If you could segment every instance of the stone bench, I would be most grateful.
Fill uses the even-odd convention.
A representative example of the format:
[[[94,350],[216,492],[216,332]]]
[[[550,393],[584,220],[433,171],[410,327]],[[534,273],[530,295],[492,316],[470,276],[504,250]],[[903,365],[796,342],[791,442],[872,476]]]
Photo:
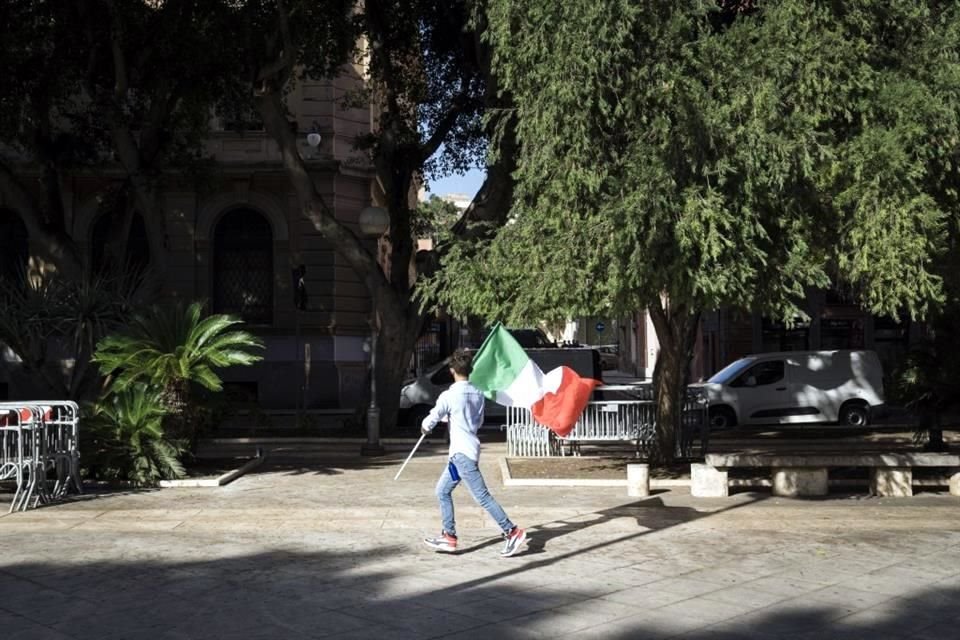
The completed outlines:
[[[771,484],[774,495],[790,497],[799,496],[821,496],[827,494],[829,468],[864,467],[871,469],[871,493],[878,496],[912,496],[913,467],[944,468],[949,476],[948,482],[951,495],[960,496],[960,455],[952,454],[918,452],[914,453],[786,454],[707,454],[704,464],[691,464],[691,494],[696,497],[727,497],[729,484],[728,470],[734,468],[770,468],[772,473]]]

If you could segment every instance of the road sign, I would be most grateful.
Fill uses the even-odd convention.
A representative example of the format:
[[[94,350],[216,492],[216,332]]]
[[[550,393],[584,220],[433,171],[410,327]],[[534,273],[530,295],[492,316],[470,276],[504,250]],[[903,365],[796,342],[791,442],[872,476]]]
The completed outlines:
[[[595,328],[598,333],[602,333],[605,329],[605,323],[601,321],[598,321],[595,326]]]

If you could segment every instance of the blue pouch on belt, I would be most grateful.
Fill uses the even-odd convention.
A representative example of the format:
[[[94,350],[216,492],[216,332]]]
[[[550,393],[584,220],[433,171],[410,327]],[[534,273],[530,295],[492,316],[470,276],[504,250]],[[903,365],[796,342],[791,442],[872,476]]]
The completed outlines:
[[[457,469],[455,465],[452,460],[448,462],[448,471],[451,478],[454,482],[459,482],[461,478],[460,477]]]

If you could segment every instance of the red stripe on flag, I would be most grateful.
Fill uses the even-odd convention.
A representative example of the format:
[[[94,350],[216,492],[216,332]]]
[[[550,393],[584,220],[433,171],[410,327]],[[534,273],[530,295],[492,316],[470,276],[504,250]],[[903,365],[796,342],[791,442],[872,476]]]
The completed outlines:
[[[558,437],[565,437],[571,432],[588,402],[595,387],[601,383],[597,380],[581,377],[569,367],[562,366],[562,381],[556,392],[546,394],[531,407],[532,414],[536,421],[551,429]]]

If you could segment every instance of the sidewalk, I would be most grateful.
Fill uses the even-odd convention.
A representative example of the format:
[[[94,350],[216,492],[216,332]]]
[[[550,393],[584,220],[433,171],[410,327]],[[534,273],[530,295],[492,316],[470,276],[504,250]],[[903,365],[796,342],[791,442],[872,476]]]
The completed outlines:
[[[463,553],[439,556],[422,547],[419,539],[440,529],[432,489],[446,457],[442,445],[434,444],[416,456],[398,481],[392,480],[410,445],[395,445],[384,459],[361,459],[354,443],[273,452],[265,466],[221,489],[177,489],[85,496],[60,506],[0,517],[0,629],[5,639],[46,638],[380,638],[735,638],[802,637],[951,638],[960,622],[960,501],[934,494],[898,500],[840,496],[825,500],[795,501],[748,493],[721,500],[694,500],[682,489],[659,493],[645,500],[627,498],[622,489],[502,487],[498,470],[503,444],[485,445],[482,467],[492,491],[514,520],[531,530],[528,552],[514,558],[500,559],[497,528],[461,488],[455,497]]]

